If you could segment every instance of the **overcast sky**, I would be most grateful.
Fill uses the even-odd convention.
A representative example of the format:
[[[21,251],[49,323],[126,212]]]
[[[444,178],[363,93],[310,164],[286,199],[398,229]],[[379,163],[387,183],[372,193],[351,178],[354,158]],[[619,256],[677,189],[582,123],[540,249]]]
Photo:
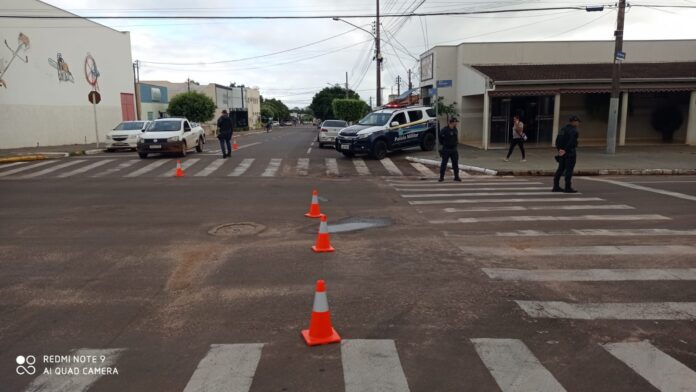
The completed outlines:
[[[342,22],[329,19],[315,20],[132,20],[116,19],[97,22],[131,33],[132,59],[141,61],[141,80],[185,81],[188,77],[203,84],[216,83],[226,85],[231,82],[259,87],[263,96],[279,98],[290,107],[309,105],[313,94],[328,84],[345,83],[345,73],[348,72],[349,87],[357,91],[365,101],[375,96],[375,68],[372,59],[373,39],[369,34]],[[384,68],[381,79],[386,96],[396,89],[396,76],[406,79],[408,68],[414,72],[414,86],[418,86],[417,57],[433,45],[467,42],[547,40],[612,40],[616,21],[616,10],[612,8],[602,12],[566,11],[539,11],[507,14],[464,16],[437,16],[382,19]],[[257,0],[241,2],[226,0],[199,0],[195,2],[188,0],[113,0],[105,3],[89,0],[43,0],[48,3],[80,15],[255,15],[358,15],[375,14],[375,0]],[[696,39],[696,9],[632,7],[626,14],[625,39]],[[463,0],[381,0],[381,13],[400,13],[417,8],[417,12],[463,11],[612,4],[616,2],[558,0],[490,1]],[[696,0],[642,0],[630,4],[648,4],[696,6]],[[348,21],[369,30],[374,18],[356,18]]]

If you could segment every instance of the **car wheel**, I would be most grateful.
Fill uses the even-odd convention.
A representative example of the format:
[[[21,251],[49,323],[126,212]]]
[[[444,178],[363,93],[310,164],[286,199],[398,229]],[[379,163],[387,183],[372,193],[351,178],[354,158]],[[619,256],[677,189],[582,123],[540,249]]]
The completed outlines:
[[[139,157],[142,159],[146,159],[148,157],[148,153],[138,153]]]
[[[436,140],[435,139],[435,135],[432,133],[427,133],[426,136],[425,134],[421,143],[421,149],[424,151],[432,151],[435,147]]]
[[[106,151],[106,152],[110,152],[111,153],[115,151],[115,150],[111,148],[107,148]]]
[[[187,154],[187,149],[188,151],[187,145],[185,141],[183,141],[181,145],[181,150],[179,154],[181,157],[185,157]]]
[[[372,148],[371,155],[374,159],[381,160],[385,158],[387,154],[387,147],[386,143],[382,140],[377,140],[374,144]]]
[[[345,157],[350,158],[354,157],[356,155],[352,152],[342,152],[342,153]]]
[[[196,147],[196,151],[199,153],[203,152],[202,144],[203,144],[202,138],[199,138]]]

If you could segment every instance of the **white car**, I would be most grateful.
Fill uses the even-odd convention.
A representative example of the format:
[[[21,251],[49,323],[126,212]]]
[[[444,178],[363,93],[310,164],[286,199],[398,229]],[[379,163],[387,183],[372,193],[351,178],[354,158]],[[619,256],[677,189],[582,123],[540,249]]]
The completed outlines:
[[[123,121],[111,131],[106,134],[106,151],[112,152],[118,149],[128,149],[137,150],[137,140],[139,135],[146,130],[146,129],[153,121]]]
[[[317,140],[321,149],[324,144],[334,145],[337,136],[340,131],[348,126],[347,122],[342,120],[326,120],[320,125]]]
[[[202,152],[205,141],[204,131],[201,126],[191,126],[190,122],[184,118],[165,118],[156,120],[138,137],[137,150],[140,158],[144,159],[151,153],[175,153],[182,157],[185,156],[190,149],[195,148],[197,152]]]

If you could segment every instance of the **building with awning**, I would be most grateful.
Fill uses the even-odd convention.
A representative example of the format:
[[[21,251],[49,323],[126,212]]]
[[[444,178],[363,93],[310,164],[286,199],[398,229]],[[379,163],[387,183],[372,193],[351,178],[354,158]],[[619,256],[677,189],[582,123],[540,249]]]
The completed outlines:
[[[507,144],[511,136],[512,118],[517,113],[523,120],[530,145],[551,146],[559,128],[564,125],[568,116],[574,113],[582,118],[581,135],[583,145],[605,145],[611,86],[613,41],[582,42],[465,43],[457,46],[436,47],[421,55],[421,95],[423,104],[431,104],[433,97],[428,96],[438,80],[453,80],[452,87],[437,90],[438,95],[445,98],[445,104],[455,102],[460,120],[461,142],[486,149]],[[621,102],[617,143],[622,145],[674,143],[679,144],[696,144],[696,41],[690,40],[670,41],[627,41],[623,44],[627,59],[621,66]]]

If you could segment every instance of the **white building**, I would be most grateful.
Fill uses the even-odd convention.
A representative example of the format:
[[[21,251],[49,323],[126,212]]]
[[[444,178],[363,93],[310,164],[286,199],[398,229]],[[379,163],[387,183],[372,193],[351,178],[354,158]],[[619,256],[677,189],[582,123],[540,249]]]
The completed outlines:
[[[3,46],[0,50],[0,137],[3,142],[2,148],[91,143],[96,141],[94,107],[87,99],[91,91],[98,91],[102,101],[95,107],[99,138],[102,142],[106,133],[123,120],[135,119],[134,83],[132,66],[130,36],[128,32],[120,32],[85,19],[20,19],[4,18],[0,27],[0,40],[6,40],[10,48]],[[5,15],[48,16],[73,15],[67,12],[37,0],[3,0],[0,4],[0,12]]]
[[[529,42],[465,43],[455,46],[437,46],[421,55],[421,96],[424,104],[431,104],[429,93],[438,80],[452,80],[452,86],[436,89],[446,104],[455,103],[460,122],[460,142],[485,149],[505,145],[511,136],[512,115],[521,114],[529,144],[551,145],[559,128],[565,124],[569,115],[576,114],[582,118],[581,141],[584,145],[605,145],[614,47],[614,41],[575,41],[570,42]],[[657,116],[663,124],[674,120],[674,132],[668,135],[671,143],[696,144],[696,40],[674,40],[670,41],[624,41],[626,59],[622,64],[621,99],[617,145],[663,143],[663,134],[654,129],[652,122]],[[667,115],[658,116],[655,112],[665,109]]]

